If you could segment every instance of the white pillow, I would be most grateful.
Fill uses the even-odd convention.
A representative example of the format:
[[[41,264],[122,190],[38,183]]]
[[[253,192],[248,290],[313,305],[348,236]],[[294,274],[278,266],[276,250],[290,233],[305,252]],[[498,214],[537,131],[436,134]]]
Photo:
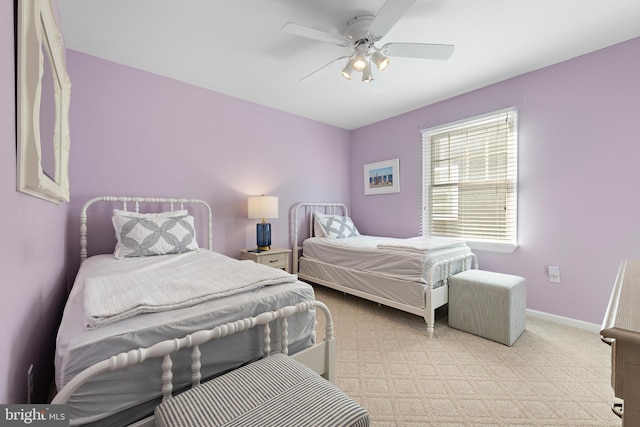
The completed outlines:
[[[313,227],[313,237],[326,237],[326,235],[318,219],[318,212],[313,215],[314,226]]]
[[[113,223],[117,241],[114,253],[115,258],[120,259],[131,257],[138,257],[169,254],[175,254],[198,250],[199,249],[196,238],[194,219],[186,210],[168,212],[139,214],[134,212],[114,210]]]
[[[345,216],[335,215],[315,214],[316,221],[316,225],[319,225],[325,237],[333,238],[341,238],[359,236],[360,234],[351,219]]]

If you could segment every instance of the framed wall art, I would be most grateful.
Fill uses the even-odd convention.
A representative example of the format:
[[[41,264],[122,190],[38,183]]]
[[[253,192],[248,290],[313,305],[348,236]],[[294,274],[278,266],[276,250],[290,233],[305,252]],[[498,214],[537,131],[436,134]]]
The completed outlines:
[[[399,168],[399,158],[367,164],[364,165],[364,191],[365,195],[370,195],[390,193],[396,193],[400,191]]]

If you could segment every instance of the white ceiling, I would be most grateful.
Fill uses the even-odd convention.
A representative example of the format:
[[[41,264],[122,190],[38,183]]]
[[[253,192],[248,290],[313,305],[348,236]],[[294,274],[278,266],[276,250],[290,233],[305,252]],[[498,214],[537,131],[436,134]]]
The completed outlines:
[[[446,61],[403,58],[393,58],[387,71],[374,73],[373,83],[363,83],[357,75],[350,82],[339,75],[341,66],[322,75],[312,83],[300,83],[301,78],[339,57],[351,54],[351,49],[291,35],[281,31],[282,25],[291,22],[342,35],[348,21],[355,16],[376,14],[385,0],[58,0],[61,24],[67,48],[202,87],[235,97],[347,129],[353,129],[410,111],[423,106],[608,46],[640,36],[640,0],[417,0],[377,45],[389,42],[441,43],[456,45],[452,57]]]

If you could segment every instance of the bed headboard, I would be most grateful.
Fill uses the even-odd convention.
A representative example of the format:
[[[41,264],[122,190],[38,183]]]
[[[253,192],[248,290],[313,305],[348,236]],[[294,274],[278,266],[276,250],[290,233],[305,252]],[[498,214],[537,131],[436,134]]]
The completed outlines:
[[[314,227],[313,214],[317,212],[325,214],[332,214],[348,216],[348,209],[346,205],[341,203],[315,202],[302,202],[295,205],[291,211],[292,216],[291,221],[293,229],[292,232],[292,258],[292,267],[293,273],[298,273],[298,260],[302,249],[300,245],[299,228],[298,222],[300,218],[308,218],[308,233],[302,233],[302,240],[314,235],[313,231]]]
[[[139,212],[140,207],[140,203],[148,203],[169,204],[169,210],[173,211],[176,204],[178,209],[185,209],[184,204],[198,204],[203,205],[206,209],[208,217],[207,227],[208,249],[212,251],[212,212],[208,203],[202,200],[196,199],[174,198],[146,197],[108,196],[100,196],[91,199],[84,204],[80,214],[80,263],[87,259],[87,236],[88,232],[87,225],[87,211],[90,206],[95,203],[100,202],[121,203],[121,210],[130,210],[134,212]],[[129,209],[129,203],[133,204],[133,209]]]

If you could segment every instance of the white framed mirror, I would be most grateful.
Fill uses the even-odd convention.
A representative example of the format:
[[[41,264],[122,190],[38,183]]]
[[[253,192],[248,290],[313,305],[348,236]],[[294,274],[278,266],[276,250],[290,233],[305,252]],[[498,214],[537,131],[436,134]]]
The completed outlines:
[[[56,203],[69,201],[69,184],[68,167],[70,146],[69,113],[71,84],[66,67],[64,42],[50,0],[17,1],[17,190]]]

